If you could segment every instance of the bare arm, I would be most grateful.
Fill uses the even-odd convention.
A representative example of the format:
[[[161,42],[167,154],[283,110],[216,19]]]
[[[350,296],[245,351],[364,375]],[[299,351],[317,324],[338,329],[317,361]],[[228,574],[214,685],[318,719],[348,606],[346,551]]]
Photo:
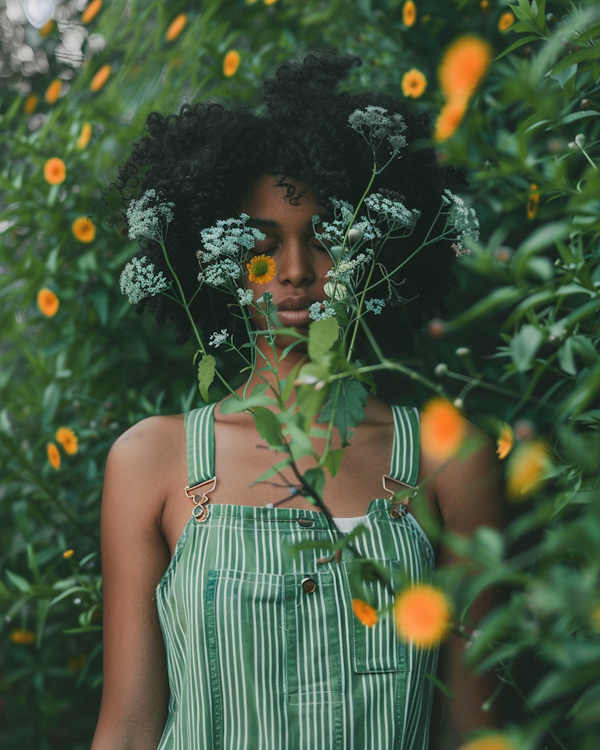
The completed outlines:
[[[169,695],[165,653],[154,596],[155,589],[169,563],[169,552],[159,527],[159,522],[165,496],[164,459],[161,455],[161,428],[163,417],[145,420],[126,432],[111,449],[106,468],[101,517],[101,539],[104,603],[104,681],[100,714],[91,750],[156,750],[166,722]]]
[[[445,530],[468,538],[481,526],[500,528],[504,525],[504,516],[499,465],[491,441],[471,424],[470,435],[482,439],[482,446],[463,461],[453,460],[445,467],[433,483]],[[490,711],[483,711],[480,706],[492,696],[497,686],[497,678],[493,672],[476,677],[464,664],[466,639],[450,634],[442,647],[438,677],[454,694],[454,700],[440,698],[436,713],[441,714],[440,732],[433,745],[438,750],[454,750],[464,742],[466,734],[475,729],[500,726],[502,722],[501,701],[496,702]],[[470,615],[475,624],[480,621],[499,601],[499,591],[487,590],[478,597],[470,609]],[[450,565],[459,561],[455,554],[446,547],[442,547],[438,561],[439,565]]]

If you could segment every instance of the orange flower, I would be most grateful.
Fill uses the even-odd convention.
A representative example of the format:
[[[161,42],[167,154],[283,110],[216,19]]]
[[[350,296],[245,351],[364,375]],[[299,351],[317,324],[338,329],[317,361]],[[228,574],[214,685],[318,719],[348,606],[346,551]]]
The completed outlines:
[[[53,468],[57,470],[60,468],[61,459],[58,449],[54,443],[51,442],[47,444],[47,456],[50,463]]]
[[[508,424],[504,423],[501,431],[497,440],[497,453],[500,459],[504,459],[510,452],[513,446],[514,440],[514,436],[512,428]]]
[[[82,23],[86,24],[91,22],[96,16],[100,10],[102,5],[102,0],[92,0],[87,6],[83,12],[81,18]]]
[[[92,133],[92,128],[90,123],[87,122],[83,124],[81,132],[76,144],[76,145],[79,150],[83,150],[88,144],[90,140]]]
[[[426,648],[436,645],[443,638],[450,620],[450,607],[447,599],[441,590],[430,585],[424,584],[405,589],[397,597],[394,605],[396,624],[400,637],[406,641],[412,641],[417,647]]]
[[[352,608],[355,614],[362,624],[368,627],[373,627],[378,621],[377,611],[367,603],[359,599],[352,599]]]
[[[467,35],[459,38],[451,44],[444,54],[440,63],[439,74],[440,86],[447,99],[453,102],[460,101],[466,102],[472,95],[482,80],[490,64],[492,57],[492,49],[487,42],[476,36]]]
[[[187,22],[187,16],[183,13],[178,14],[169,26],[166,32],[165,37],[168,42],[172,42],[180,35],[184,28]]]
[[[57,430],[55,437],[58,443],[60,443],[67,454],[74,455],[78,452],[78,439],[75,433],[71,428],[62,427]]]
[[[63,160],[57,157],[47,160],[44,166],[44,179],[51,185],[56,185],[62,183],[66,176],[66,168]]]
[[[454,134],[461,122],[467,109],[468,100],[458,100],[456,101],[450,101],[443,106],[437,119],[435,124],[434,135],[434,140],[438,142],[446,140]]]
[[[551,464],[546,444],[538,440],[528,442],[521,445],[514,451],[508,463],[507,469],[508,473],[507,492],[509,497],[514,500],[522,499],[535,491],[541,484],[551,468]]]
[[[264,4],[267,6],[270,6],[275,4],[279,0],[264,0]]]
[[[83,243],[91,243],[95,237],[95,226],[92,221],[85,217],[79,217],[72,223],[72,232],[76,239]]]
[[[540,196],[537,190],[537,185],[532,183],[530,187],[530,191],[527,204],[527,219],[532,220],[536,218],[539,208],[540,200]]]
[[[73,555],[74,554],[74,550],[73,549],[69,549],[65,551],[64,551],[62,556],[66,559],[70,559]]]
[[[492,734],[468,742],[460,747],[459,750],[516,750],[515,746],[509,738],[502,734]]]
[[[42,288],[37,295],[37,303],[40,310],[46,317],[53,317],[57,312],[59,308],[59,300],[56,294],[48,288]]]
[[[480,8],[486,13],[490,12],[489,11],[489,0],[481,0],[480,4]]]
[[[223,64],[223,71],[224,75],[228,77],[232,77],[237,71],[239,67],[241,58],[239,52],[235,50],[229,50],[225,56]]]
[[[39,98],[36,94],[32,93],[25,100],[23,109],[24,109],[25,114],[31,114],[35,109],[39,100]]]
[[[402,11],[402,20],[404,25],[408,27],[412,27],[415,23],[417,18],[417,12],[415,3],[411,0],[406,0],[403,6]]]
[[[45,101],[50,105],[55,103],[59,97],[62,87],[62,83],[60,79],[54,79],[50,84],[47,89],[45,93]]]
[[[253,257],[250,262],[245,265],[249,272],[249,281],[261,284],[269,282],[275,277],[276,271],[276,266],[274,260],[268,255],[261,254]]]
[[[427,80],[424,74],[417,69],[413,68],[404,74],[401,81],[401,86],[403,94],[408,97],[419,98],[425,91],[427,84]]]
[[[35,633],[31,631],[19,629],[15,629],[10,632],[9,638],[12,642],[19,645],[32,645],[35,641]]]
[[[54,22],[51,18],[50,20],[48,20],[44,26],[39,29],[38,32],[40,36],[45,37],[49,35],[52,31],[54,26]]]
[[[515,20],[515,17],[512,12],[508,11],[502,14],[499,19],[498,24],[498,28],[500,32],[504,32],[510,28],[513,24]]]
[[[458,451],[467,433],[467,423],[456,407],[444,398],[436,397],[428,402],[424,407],[421,418],[421,428],[422,444],[426,453],[443,462]]]
[[[99,69],[93,77],[89,87],[92,92],[96,92],[100,90],[104,85],[109,77],[111,73],[111,67],[109,64],[105,64],[99,68]]]

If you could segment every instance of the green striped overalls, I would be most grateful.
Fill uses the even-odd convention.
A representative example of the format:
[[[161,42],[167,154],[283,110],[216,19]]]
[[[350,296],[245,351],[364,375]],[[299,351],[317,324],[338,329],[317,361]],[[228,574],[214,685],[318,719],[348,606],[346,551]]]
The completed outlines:
[[[433,683],[424,675],[436,673],[437,650],[421,650],[398,640],[392,616],[382,617],[372,629],[362,625],[351,609],[352,554],[345,550],[340,562],[317,562],[329,549],[303,551],[295,559],[286,547],[303,540],[334,540],[340,535],[329,530],[325,516],[318,511],[208,503],[194,506],[195,515],[207,515],[203,522],[190,518],[176,546],[175,554],[157,589],[156,598],[166,648],[170,689],[169,715],[158,750],[427,750]],[[378,559],[401,571],[408,582],[429,581],[434,562],[431,546],[411,514],[399,515],[385,498],[369,502],[367,531],[357,537],[355,547],[366,558]],[[185,424],[190,488],[214,477],[214,404],[185,414]],[[418,411],[413,408],[393,407],[395,430],[390,476],[413,486],[417,481],[419,451]],[[374,584],[375,600],[384,607],[392,595],[379,583]]]

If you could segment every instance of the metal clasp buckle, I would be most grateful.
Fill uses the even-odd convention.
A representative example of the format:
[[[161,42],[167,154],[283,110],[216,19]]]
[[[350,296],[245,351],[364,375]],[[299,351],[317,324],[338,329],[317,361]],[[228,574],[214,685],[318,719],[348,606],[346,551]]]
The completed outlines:
[[[390,516],[395,519],[405,516],[408,511],[408,501],[417,494],[418,488],[394,478],[388,475],[384,475],[382,481],[384,490],[390,493],[392,498],[398,490],[396,489],[392,489],[387,486],[387,481],[393,482],[402,487],[412,491],[411,493],[401,500],[392,501],[390,512]]]
[[[216,487],[217,478],[214,477],[210,479],[193,486],[186,486],[185,491],[186,496],[193,501],[194,507],[192,511],[192,515],[196,522],[205,522],[208,516],[208,510],[206,506],[209,500],[208,493],[212,492]],[[211,485],[209,488],[200,493],[194,491],[204,488]],[[201,493],[201,499],[197,498]]]

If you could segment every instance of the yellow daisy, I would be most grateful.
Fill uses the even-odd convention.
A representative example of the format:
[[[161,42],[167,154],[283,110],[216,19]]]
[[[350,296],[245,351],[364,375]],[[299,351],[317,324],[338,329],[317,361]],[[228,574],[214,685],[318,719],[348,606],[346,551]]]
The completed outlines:
[[[276,271],[276,266],[274,260],[268,255],[261,254],[253,257],[250,262],[245,265],[249,272],[249,281],[260,284],[267,283],[275,277]]]

